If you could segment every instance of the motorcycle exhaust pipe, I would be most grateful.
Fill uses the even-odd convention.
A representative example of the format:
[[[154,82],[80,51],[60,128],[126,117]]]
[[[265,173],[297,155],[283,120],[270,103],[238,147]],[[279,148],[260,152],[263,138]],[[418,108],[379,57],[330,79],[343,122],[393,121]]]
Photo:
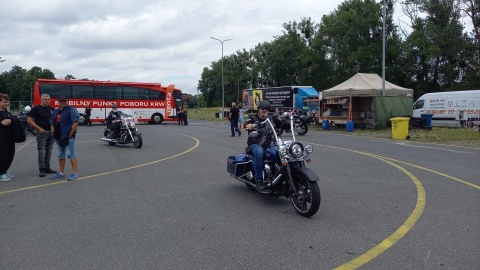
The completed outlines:
[[[102,139],[101,137],[101,141],[110,142],[118,142],[116,140],[103,137]]]

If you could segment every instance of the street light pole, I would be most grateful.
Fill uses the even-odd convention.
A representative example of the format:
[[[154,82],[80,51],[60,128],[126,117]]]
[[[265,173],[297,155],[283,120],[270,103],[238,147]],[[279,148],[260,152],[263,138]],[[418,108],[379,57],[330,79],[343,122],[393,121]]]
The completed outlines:
[[[222,65],[221,69],[222,79],[222,119],[224,116],[225,107],[224,96],[224,83],[223,66],[223,44],[224,42],[232,40],[232,39],[221,40],[213,37],[210,38],[216,40],[220,42],[222,46],[222,54],[221,61]]]

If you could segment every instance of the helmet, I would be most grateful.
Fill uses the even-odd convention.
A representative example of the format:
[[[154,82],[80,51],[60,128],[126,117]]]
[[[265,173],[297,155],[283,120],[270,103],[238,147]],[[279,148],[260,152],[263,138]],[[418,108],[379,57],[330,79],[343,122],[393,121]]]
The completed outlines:
[[[24,109],[26,113],[29,113],[31,111],[31,107],[30,106],[26,106]]]
[[[270,108],[270,102],[266,100],[264,100],[260,101],[257,105],[257,108],[263,107],[266,108]]]
[[[112,105],[112,109],[117,109],[118,107],[119,106],[115,103]]]

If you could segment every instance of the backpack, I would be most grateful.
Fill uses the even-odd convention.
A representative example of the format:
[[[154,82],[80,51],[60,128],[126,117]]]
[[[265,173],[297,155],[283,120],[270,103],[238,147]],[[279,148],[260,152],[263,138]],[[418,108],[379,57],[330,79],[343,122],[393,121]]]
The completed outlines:
[[[14,132],[14,139],[15,143],[21,143],[26,141],[26,135],[25,130],[19,119],[15,116],[11,118],[13,119],[12,120]]]

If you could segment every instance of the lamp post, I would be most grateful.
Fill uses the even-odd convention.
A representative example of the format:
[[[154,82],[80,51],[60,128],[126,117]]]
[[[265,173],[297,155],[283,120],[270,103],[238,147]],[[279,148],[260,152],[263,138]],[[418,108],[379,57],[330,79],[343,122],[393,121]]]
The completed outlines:
[[[221,61],[222,65],[221,69],[222,79],[222,119],[224,116],[225,107],[224,96],[224,83],[223,66],[223,44],[224,42],[232,40],[232,39],[221,40],[213,37],[210,38],[216,40],[220,42],[222,46],[222,54]]]
[[[385,29],[386,11],[385,0],[383,0],[383,25],[382,44],[382,96],[385,96],[385,31],[386,33]]]

